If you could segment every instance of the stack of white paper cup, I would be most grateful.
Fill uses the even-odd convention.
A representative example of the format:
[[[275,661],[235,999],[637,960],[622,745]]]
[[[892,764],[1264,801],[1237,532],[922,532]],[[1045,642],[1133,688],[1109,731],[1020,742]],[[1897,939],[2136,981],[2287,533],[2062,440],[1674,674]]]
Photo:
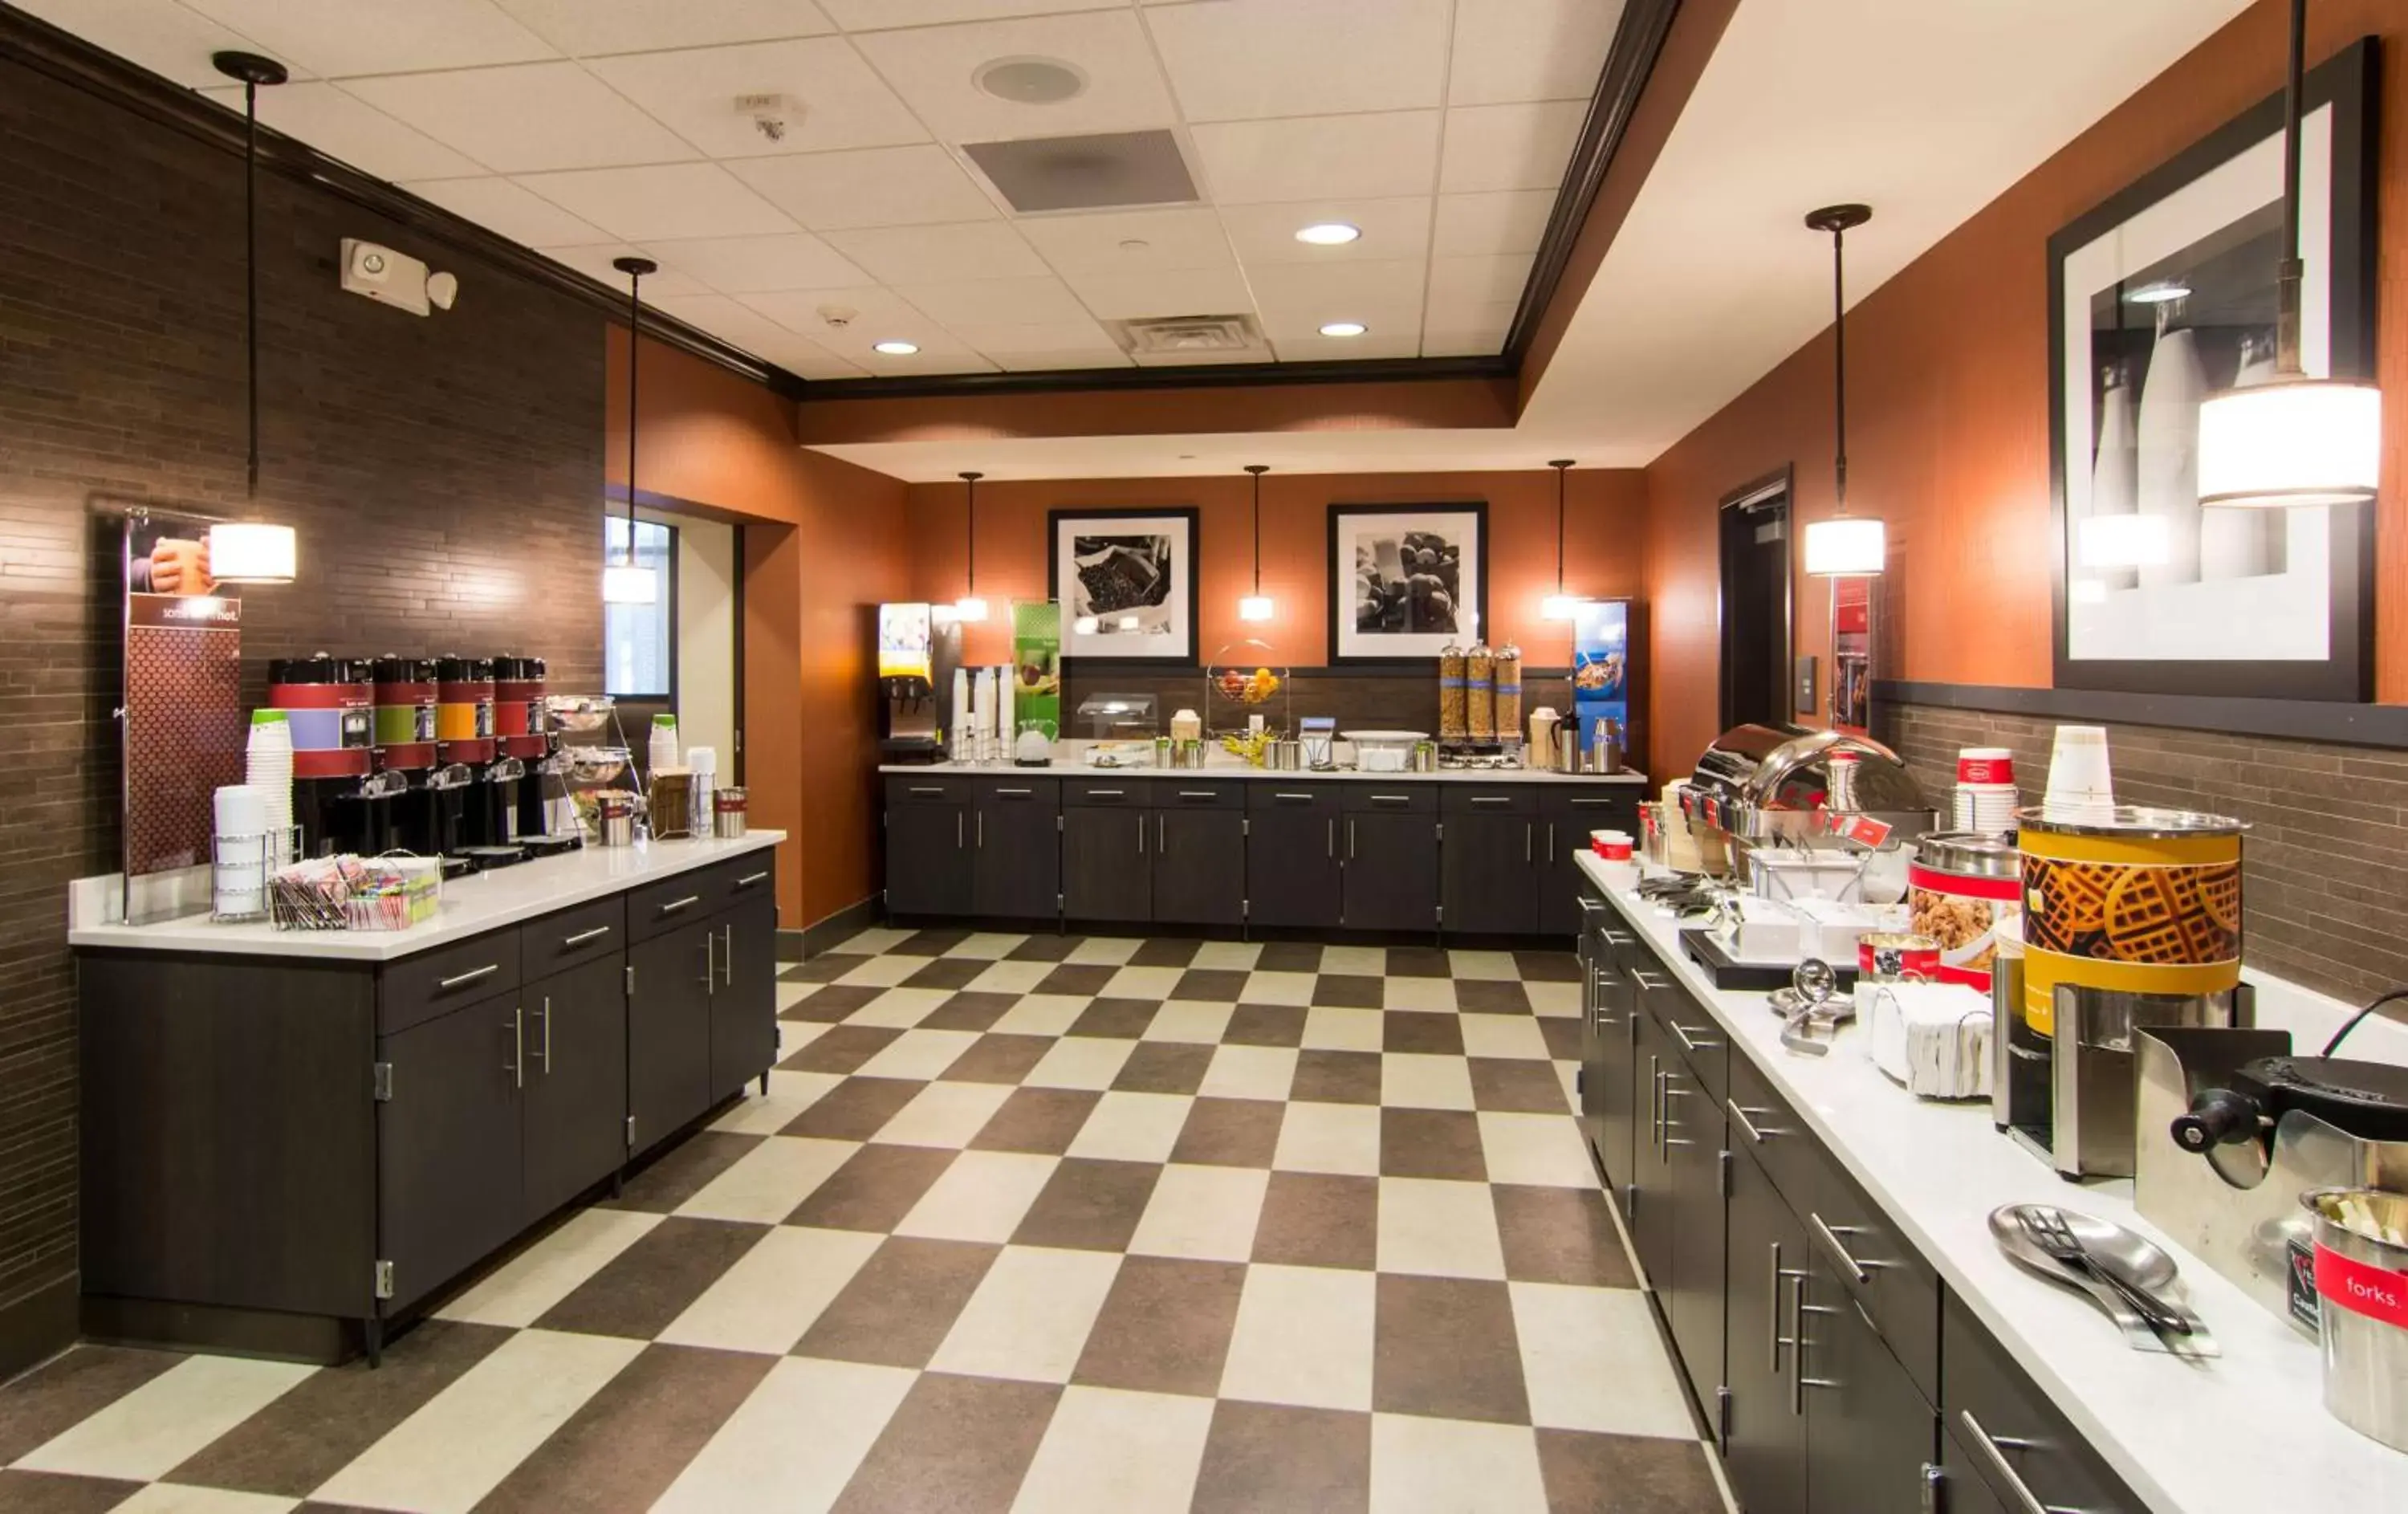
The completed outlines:
[[[260,790],[265,806],[263,824],[253,829],[274,833],[279,839],[278,860],[285,860],[293,824],[294,748],[290,726],[284,711],[265,709],[254,712],[247,743],[245,786]]]
[[[2059,726],[2056,729],[2043,806],[2050,818],[2064,821],[2103,823],[2114,819],[2114,802],[2106,728],[2087,726]]]
[[[212,874],[213,913],[225,916],[250,916],[265,913],[267,861],[265,836],[269,829],[269,795],[264,788],[247,786],[220,786],[213,795],[214,832],[218,840]]]
[[[686,762],[693,776],[690,791],[690,831],[695,838],[709,838],[712,833],[712,795],[718,786],[715,749],[708,745],[694,745],[687,748]]]

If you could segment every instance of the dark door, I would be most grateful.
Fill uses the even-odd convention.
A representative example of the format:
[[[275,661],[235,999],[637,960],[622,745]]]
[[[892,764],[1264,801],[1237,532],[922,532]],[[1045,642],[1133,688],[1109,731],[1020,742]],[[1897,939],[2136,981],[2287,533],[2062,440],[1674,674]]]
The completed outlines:
[[[891,805],[886,812],[886,906],[891,915],[954,916],[969,914],[972,903],[972,874],[968,865],[968,813],[966,805],[942,803]]]
[[[1674,1214],[1666,1138],[1664,1087],[1678,1060],[1665,1031],[1634,1002],[1630,1012],[1636,1028],[1632,1087],[1636,1104],[1634,1149],[1625,1193],[1625,1208],[1638,1258],[1651,1286],[1657,1291],[1669,1311],[1673,1275]]]
[[[1814,1254],[1794,1316],[1802,1343],[1799,1362],[1807,1416],[1807,1487],[1813,1514],[1918,1514],[1924,1507],[1924,1468],[1935,1459],[1937,1420],[1907,1370],[1900,1365],[1870,1319],[1839,1280],[1830,1258]]]
[[[1731,1395],[1724,1453],[1726,1470],[1742,1514],[1807,1514],[1805,1419],[1792,1381],[1794,1333],[1788,1305],[1807,1265],[1805,1232],[1755,1159],[1743,1151],[1734,1154],[1728,1210],[1727,1385]]]
[[[770,1066],[776,1056],[777,916],[774,897],[760,894],[710,921],[720,936],[714,956],[717,974],[710,1003],[710,1103],[731,1096]]]
[[[1592,955],[1596,978],[1595,1041],[1596,1060],[1586,1080],[1594,1089],[1594,1142],[1606,1173],[1609,1200],[1627,1214],[1627,1186],[1633,1179],[1640,1104],[1636,1084],[1639,1021],[1638,997],[1622,957],[1632,948],[1629,937],[1608,921],[1597,932],[1598,944]]]
[[[1247,843],[1244,814],[1233,809],[1166,809],[1154,812],[1153,918],[1159,922],[1207,925],[1239,925],[1246,919]]]
[[[1333,808],[1294,809],[1257,809],[1248,816],[1247,888],[1250,922],[1256,926],[1326,930],[1340,925],[1342,906],[1340,840],[1345,818]]]
[[[612,954],[525,986],[519,998],[525,1014],[525,1062],[523,1113],[524,1198],[523,1225],[537,1221],[614,1171],[624,1159],[627,1087],[627,1002],[624,957]]]
[[[1146,810],[1065,808],[1061,836],[1063,914],[1071,919],[1094,921],[1145,921],[1152,918],[1153,812]]]
[[[974,911],[978,916],[1020,919],[1053,919],[1057,916],[1061,885],[1058,812],[1054,786],[994,784],[978,788],[972,828]]]
[[[694,922],[633,946],[628,958],[635,975],[628,1002],[628,1113],[634,1119],[633,1150],[645,1151],[703,1112],[710,1104],[710,985],[716,973],[719,917]]]
[[[1721,580],[1721,725],[1726,729],[1739,724],[1784,722],[1790,718],[1790,568],[1788,477],[1786,471],[1726,497],[1719,512]]]
[[[1340,817],[1344,850],[1343,922],[1349,929],[1422,930],[1436,929],[1439,900],[1437,817],[1426,814],[1360,813]]]
[[[1446,931],[1483,934],[1531,934],[1537,930],[1537,818],[1529,815],[1455,813],[1446,816],[1440,848],[1444,908],[1442,922]]]
[[[515,992],[454,1010],[380,1040],[377,1059],[391,1064],[393,1098],[379,1103],[379,1257],[394,1263],[394,1296],[382,1305],[388,1314],[437,1287],[509,1240],[522,1222],[520,1091],[521,1002]]]
[[[1540,821],[1539,932],[1548,935],[1568,935],[1580,930],[1578,903],[1586,880],[1574,858],[1588,846],[1591,830],[1618,828],[1636,835],[1635,798],[1610,794],[1582,795],[1549,795]]]
[[[1681,1358],[1700,1401],[1712,1406],[1723,1381],[1727,1236],[1722,1169],[1726,1127],[1723,1114],[1675,1051],[1666,1054],[1662,1098],[1666,1174],[1673,1234],[1670,1285],[1657,1285]]]

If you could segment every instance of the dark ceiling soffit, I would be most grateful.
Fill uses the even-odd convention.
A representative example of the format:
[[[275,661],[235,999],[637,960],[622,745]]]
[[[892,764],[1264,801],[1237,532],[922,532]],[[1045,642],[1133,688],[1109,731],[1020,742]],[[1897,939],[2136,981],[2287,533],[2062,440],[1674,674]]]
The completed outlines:
[[[1096,391],[1190,390],[1332,383],[1493,380],[1511,378],[1515,370],[1512,361],[1499,354],[1447,358],[1417,358],[1125,368],[890,377],[810,382],[803,398],[812,401],[971,397]]]
[[[263,125],[259,141],[260,166],[293,180],[309,183],[419,234],[567,297],[614,321],[624,316],[626,292],[572,269]],[[223,151],[238,154],[244,147],[241,114],[7,5],[0,3],[0,61],[19,64]],[[663,311],[646,310],[646,337],[764,384],[790,399],[802,394],[803,381]]]

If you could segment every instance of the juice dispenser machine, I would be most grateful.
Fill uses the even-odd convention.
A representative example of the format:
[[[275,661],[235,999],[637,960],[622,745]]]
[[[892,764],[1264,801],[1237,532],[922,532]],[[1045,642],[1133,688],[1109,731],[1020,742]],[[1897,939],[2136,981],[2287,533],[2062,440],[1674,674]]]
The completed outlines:
[[[962,635],[958,621],[939,617],[933,605],[923,602],[881,603],[877,619],[877,660],[880,687],[881,760],[895,763],[935,763],[945,758],[948,714],[945,707],[954,670],[961,666]]]

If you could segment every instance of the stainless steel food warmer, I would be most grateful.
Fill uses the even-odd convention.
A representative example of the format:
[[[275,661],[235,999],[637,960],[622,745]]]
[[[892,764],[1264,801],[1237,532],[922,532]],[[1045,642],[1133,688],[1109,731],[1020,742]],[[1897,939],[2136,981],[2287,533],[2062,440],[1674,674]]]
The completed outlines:
[[[1691,819],[1728,836],[1736,846],[1768,844],[1796,845],[1840,844],[1828,827],[1830,814],[1866,816],[1889,826],[1888,848],[1939,828],[1939,816],[1902,761],[1885,745],[1862,736],[1780,724],[1739,726],[1724,732],[1701,757],[1682,797],[1683,811]]]

